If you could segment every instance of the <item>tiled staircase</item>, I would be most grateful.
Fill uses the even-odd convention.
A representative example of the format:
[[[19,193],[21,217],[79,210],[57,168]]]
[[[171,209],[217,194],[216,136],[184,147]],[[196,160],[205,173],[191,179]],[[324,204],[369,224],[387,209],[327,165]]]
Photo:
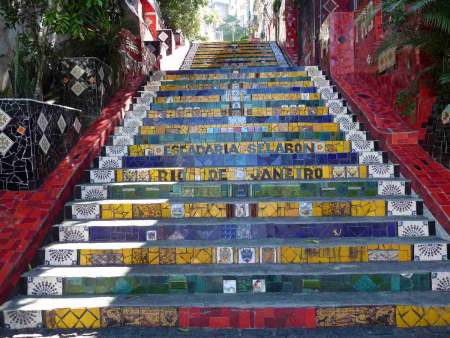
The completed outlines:
[[[383,325],[403,327],[450,325],[450,292],[450,270],[447,260],[447,242],[435,236],[438,224],[426,217],[423,202],[411,190],[410,183],[400,176],[398,167],[392,164],[351,114],[318,67],[289,67],[276,44],[250,43],[236,45],[216,44],[194,45],[185,60],[182,71],[153,74],[120,127],[75,192],[75,199],[66,205],[64,222],[54,226],[58,241],[43,248],[40,253],[41,265],[24,274],[25,295],[14,298],[2,306],[4,326],[11,328],[95,328],[127,325],[188,328],[199,327],[226,328],[323,327],[363,325]]]

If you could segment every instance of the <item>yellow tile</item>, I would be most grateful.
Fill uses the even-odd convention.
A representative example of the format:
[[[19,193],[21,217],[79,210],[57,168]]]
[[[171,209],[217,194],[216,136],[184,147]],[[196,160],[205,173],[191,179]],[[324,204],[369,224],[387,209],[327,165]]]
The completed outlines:
[[[213,261],[214,253],[214,249],[212,248],[194,248],[193,251],[193,255],[192,264],[210,264],[214,263]]]
[[[132,219],[133,217],[132,205],[130,204],[110,204],[108,205],[101,205],[101,218],[105,220],[120,219]]]
[[[281,247],[280,251],[281,253],[281,264],[298,263],[303,263],[304,261],[304,252],[303,248],[295,247]]]
[[[159,255],[159,248],[157,247],[153,247],[148,249],[148,264],[154,265],[158,265],[160,264]]]
[[[191,264],[193,257],[194,253],[194,249],[192,248],[176,248],[176,264]]]
[[[428,326],[445,326],[450,325],[450,307],[428,307],[414,306],[396,305],[396,322],[398,327],[403,328],[421,327]]]
[[[380,216],[385,216],[385,201],[381,200],[373,200],[369,201],[361,200],[355,200],[350,203],[352,204],[351,209],[351,215],[355,217],[377,216],[382,217]]]
[[[63,308],[61,309],[52,310],[50,311],[46,311],[46,318],[47,328],[56,329],[54,328],[69,329],[91,329],[100,327],[100,308],[85,308],[77,309]]]

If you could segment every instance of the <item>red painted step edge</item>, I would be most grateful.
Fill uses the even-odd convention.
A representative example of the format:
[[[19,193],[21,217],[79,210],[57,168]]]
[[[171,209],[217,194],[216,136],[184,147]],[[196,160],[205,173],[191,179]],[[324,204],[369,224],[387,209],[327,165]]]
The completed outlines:
[[[398,122],[391,107],[381,104],[384,100],[376,97],[376,89],[364,85],[356,86],[351,76],[334,76],[333,80],[341,93],[347,101],[353,112],[357,115],[374,138],[379,140],[383,149],[388,152],[392,161],[399,164],[401,173],[412,182],[413,189],[423,198],[426,205],[446,231],[450,234],[450,171],[441,164],[437,162],[418,144],[419,132],[411,129],[406,125],[402,127]],[[376,99],[377,103],[369,102]]]
[[[7,191],[0,191],[0,304],[6,300],[19,280],[20,276],[34,257],[53,224],[58,221],[62,214],[65,202],[72,198],[74,185],[80,181],[84,170],[88,168],[93,160],[100,152],[102,147],[114,129],[122,120],[125,112],[129,106],[136,91],[145,79],[141,76],[136,78],[115,94],[108,106],[103,109],[99,117],[84,133],[74,147],[45,181],[38,190],[25,192]]]

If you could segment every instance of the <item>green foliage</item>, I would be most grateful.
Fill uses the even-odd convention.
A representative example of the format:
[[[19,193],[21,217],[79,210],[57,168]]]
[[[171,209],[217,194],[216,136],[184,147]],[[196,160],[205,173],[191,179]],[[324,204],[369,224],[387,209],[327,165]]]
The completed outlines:
[[[280,0],[274,0],[273,5],[273,12],[277,14],[279,13],[281,7],[282,1]]]
[[[423,72],[417,75],[418,80],[422,77],[431,77],[438,88],[439,93],[445,95],[450,95],[450,69],[449,65],[450,45],[450,0],[384,0],[382,4],[383,15],[387,16],[387,34],[379,49],[379,53],[389,48],[394,47],[401,48],[406,46],[410,46],[420,49],[430,56],[432,60],[432,64]],[[411,85],[409,91],[409,95],[417,95],[417,86]],[[412,89],[416,89],[415,93]]]
[[[181,30],[186,37],[191,40],[197,38],[200,30],[200,9],[207,4],[207,0],[161,0],[159,2],[162,15],[166,25],[172,29],[177,30]]]
[[[14,78],[20,78],[24,81],[28,80],[35,86],[32,98],[43,99],[43,82],[46,71],[51,68],[49,64],[56,51],[55,43],[57,34],[62,35],[66,38],[83,41],[87,43],[94,41],[103,41],[103,45],[111,45],[117,32],[116,24],[120,19],[121,11],[120,0],[24,0],[20,1],[0,1],[0,15],[3,19],[7,28],[18,28],[19,46],[16,57],[20,59],[21,65],[13,66]],[[29,69],[34,70],[33,74],[29,74]],[[17,91],[17,95],[22,94]]]
[[[242,39],[243,37],[248,36],[246,29],[241,26],[240,23],[239,19],[234,16],[228,16],[224,19],[224,23],[218,27],[223,31],[223,40],[226,41],[238,41]]]

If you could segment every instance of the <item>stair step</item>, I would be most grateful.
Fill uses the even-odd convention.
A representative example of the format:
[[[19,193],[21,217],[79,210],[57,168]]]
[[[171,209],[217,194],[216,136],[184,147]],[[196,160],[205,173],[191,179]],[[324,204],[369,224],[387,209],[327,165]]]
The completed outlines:
[[[242,181],[299,180],[315,180],[337,178],[394,178],[400,176],[399,166],[392,164],[373,164],[375,165],[328,166],[324,165],[314,166],[272,166],[250,167],[205,167],[201,168],[189,167],[172,167],[133,169],[110,169],[106,170],[98,169],[91,169],[86,171],[87,175],[86,179],[92,183],[137,182],[168,182],[191,181]]]
[[[386,238],[348,238],[313,240],[297,239],[226,240],[216,241],[192,241],[188,243],[183,240],[139,242],[117,242],[95,243],[88,242],[66,243],[53,243],[41,249],[40,256],[45,265],[56,266],[128,265],[207,264],[260,264],[264,263],[285,264],[311,264],[383,262],[434,261],[448,260],[448,245],[445,241],[432,237],[408,238]]]
[[[83,220],[104,219],[133,219],[164,218],[192,218],[205,217],[222,218],[243,217],[247,218],[258,217],[296,217],[300,216],[309,217],[333,216],[337,217],[346,216],[386,216],[390,215],[399,216],[414,216],[423,214],[423,202],[413,197],[405,196],[378,196],[370,198],[347,199],[343,198],[326,199],[318,198],[283,198],[277,199],[271,198],[225,199],[217,199],[212,202],[210,198],[175,198],[165,199],[105,200],[82,202],[70,202],[65,205],[65,219]]]
[[[382,218],[372,217],[348,217],[338,221],[334,220],[318,218],[308,221],[303,218],[291,219],[255,219],[250,221],[241,219],[212,221],[211,219],[185,219],[181,221],[177,219],[151,220],[80,221],[66,221],[59,225],[55,225],[57,232],[56,237],[62,242],[81,242],[85,241],[98,242],[163,240],[176,240],[183,239],[187,241],[196,240],[256,239],[275,238],[283,239],[288,238],[299,238],[368,237],[419,237],[432,236],[436,234],[435,222],[418,217],[391,217]]]
[[[365,180],[321,180],[301,182],[293,181],[266,181],[262,183],[255,183],[244,181],[232,183],[226,181],[204,182],[183,182],[175,184],[171,182],[154,183],[146,182],[109,183],[100,185],[88,184],[76,185],[75,190],[75,199],[82,200],[125,199],[165,198],[176,197],[174,198],[188,197],[211,198],[230,198],[235,197],[239,198],[262,197],[328,197],[365,197],[401,195],[411,195],[411,184],[402,180],[382,180],[369,179]]]
[[[245,131],[234,134],[225,130],[223,132],[211,133],[172,134],[150,135],[139,135],[139,129],[134,127],[116,127],[116,132],[114,136],[110,138],[109,145],[127,145],[177,143],[205,143],[228,142],[252,142],[263,141],[267,142],[280,141],[295,141],[299,140],[322,141],[335,141],[350,140],[365,143],[367,137],[365,132],[358,131],[353,133],[333,132],[315,132],[306,130],[301,132],[261,132],[263,131],[249,132]],[[357,139],[350,138],[356,134]]]
[[[269,142],[259,142],[235,142],[213,143],[177,143],[155,144],[138,144],[126,146],[105,146],[102,153],[103,156],[133,156],[166,155],[191,154],[193,155],[202,154],[240,154],[251,153],[255,154],[262,153],[270,153],[274,154],[283,153],[323,153],[354,152],[375,151],[377,147],[377,143],[368,141],[367,149],[363,149],[359,148],[359,144],[353,144],[349,141],[291,141]]]
[[[450,274],[450,266],[441,262],[413,262],[411,263],[373,263],[318,265],[308,265],[300,271],[292,265],[284,265],[267,264],[244,266],[235,265],[228,267],[223,265],[201,266],[174,266],[92,267],[38,267],[24,274],[28,296],[53,296],[87,294],[128,294],[213,293],[256,293],[260,291],[268,293],[281,293],[346,292],[416,291],[439,290],[439,283]]]
[[[177,167],[194,167],[198,168],[211,167],[232,167],[241,166],[245,167],[262,166],[285,166],[308,165],[334,165],[383,164],[388,162],[388,157],[386,152],[343,152],[341,153],[302,153],[264,154],[227,154],[193,155],[184,154],[172,155],[136,156],[108,157],[100,157],[94,161],[94,166],[100,169],[129,169],[152,168]]]

